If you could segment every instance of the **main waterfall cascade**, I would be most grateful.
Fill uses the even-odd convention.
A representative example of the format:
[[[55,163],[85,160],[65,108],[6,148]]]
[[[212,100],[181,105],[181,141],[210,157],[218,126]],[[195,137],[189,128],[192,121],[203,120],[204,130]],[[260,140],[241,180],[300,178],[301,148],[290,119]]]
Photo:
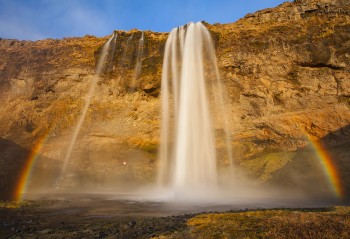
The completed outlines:
[[[186,193],[195,194],[199,191],[218,188],[218,180],[216,140],[214,129],[213,113],[219,113],[222,117],[222,127],[225,132],[226,152],[227,158],[231,163],[232,153],[229,143],[230,139],[224,107],[224,100],[213,42],[209,32],[202,22],[188,24],[172,30],[166,43],[164,57],[161,90],[162,105],[161,142],[159,157],[159,173],[158,181],[164,187],[181,194]]]

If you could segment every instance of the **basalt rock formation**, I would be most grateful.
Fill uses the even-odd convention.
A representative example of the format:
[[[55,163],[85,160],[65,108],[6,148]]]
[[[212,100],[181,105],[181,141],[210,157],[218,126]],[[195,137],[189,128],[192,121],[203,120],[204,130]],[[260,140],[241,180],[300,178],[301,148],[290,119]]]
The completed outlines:
[[[350,155],[346,146],[350,139],[350,133],[347,127],[350,123],[350,3],[346,0],[296,0],[292,2],[286,2],[276,7],[249,14],[235,23],[207,25],[214,39],[221,76],[228,94],[229,103],[227,109],[230,116],[230,131],[233,141],[235,163],[248,170],[258,183],[271,181],[273,177],[293,163],[296,152],[308,146],[312,141],[324,138],[330,150],[335,146],[340,164],[345,164]],[[157,161],[155,154],[159,144],[160,108],[160,82],[164,49],[167,33],[144,32],[144,42],[140,75],[135,77],[135,68],[138,52],[138,46],[142,33],[136,29],[128,32],[116,31],[118,35],[114,51],[100,80],[72,158],[73,175],[84,171],[84,180],[98,184],[108,184],[123,179],[131,179],[138,182],[154,178]],[[62,160],[71,132],[82,108],[89,83],[95,73],[94,68],[102,46],[108,38],[86,36],[82,38],[48,39],[34,42],[0,39],[0,89],[1,93],[0,126],[0,136],[30,150],[39,141],[45,144],[41,151],[46,161],[53,160],[53,164],[41,162],[42,168],[49,167]],[[229,164],[225,159],[220,159],[220,165]],[[10,164],[9,156],[1,159]]]

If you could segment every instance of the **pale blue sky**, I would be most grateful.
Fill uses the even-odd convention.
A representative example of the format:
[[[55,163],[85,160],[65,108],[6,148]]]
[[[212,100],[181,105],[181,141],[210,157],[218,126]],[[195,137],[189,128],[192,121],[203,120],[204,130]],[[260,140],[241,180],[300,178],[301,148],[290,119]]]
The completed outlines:
[[[114,30],[129,30],[135,28],[142,30],[149,30],[163,32],[169,32],[172,28],[188,23],[186,22],[204,20],[210,23],[225,23],[234,22],[245,15],[265,8],[276,6],[288,0],[0,0],[0,38],[12,38],[28,40],[36,40],[46,38],[58,38],[78,36],[83,36],[87,34],[99,36],[109,35]]]

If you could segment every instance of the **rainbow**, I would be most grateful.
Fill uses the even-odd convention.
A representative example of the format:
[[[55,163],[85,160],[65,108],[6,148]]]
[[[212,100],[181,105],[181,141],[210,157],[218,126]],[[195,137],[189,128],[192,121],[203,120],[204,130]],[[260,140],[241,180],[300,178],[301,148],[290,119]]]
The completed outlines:
[[[310,143],[322,165],[325,173],[326,173],[331,188],[332,188],[334,195],[341,199],[344,195],[344,191],[338,171],[336,166],[332,160],[332,158],[329,154],[326,149],[319,140],[314,140],[306,133],[307,136]],[[20,175],[20,178],[15,189],[14,198],[16,202],[21,202],[23,195],[26,191],[31,172],[34,165],[37,159],[40,154],[45,143],[48,138],[48,134],[46,132],[36,143],[32,150]]]
[[[332,189],[334,194],[339,198],[341,198],[344,196],[344,192],[340,177],[336,166],[333,161],[332,158],[325,148],[319,140],[313,140],[309,137],[308,137],[311,144],[315,152],[323,167],[324,171],[328,177],[329,183]]]
[[[15,188],[14,199],[17,203],[18,202],[22,201],[23,195],[26,191],[26,190],[32,169],[37,159],[40,154],[41,150],[47,139],[47,134],[43,134],[45,135],[39,139],[36,143],[31,151],[20,175],[19,181],[18,181],[16,189]]]

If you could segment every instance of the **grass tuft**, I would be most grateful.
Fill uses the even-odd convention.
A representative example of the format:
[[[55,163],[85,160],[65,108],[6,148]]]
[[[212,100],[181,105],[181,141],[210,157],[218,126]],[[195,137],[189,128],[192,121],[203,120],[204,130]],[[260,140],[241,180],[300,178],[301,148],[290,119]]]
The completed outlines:
[[[311,239],[316,238],[331,239],[346,238],[350,238],[350,207],[334,207],[336,208],[318,209],[287,209],[265,210],[238,212],[211,214],[202,214],[188,220],[187,224],[188,228],[185,231],[173,233],[159,238],[189,238],[208,239],[213,238],[218,239],[235,238],[239,239],[256,238],[264,238],[279,239],[286,238],[290,239],[297,238]]]

